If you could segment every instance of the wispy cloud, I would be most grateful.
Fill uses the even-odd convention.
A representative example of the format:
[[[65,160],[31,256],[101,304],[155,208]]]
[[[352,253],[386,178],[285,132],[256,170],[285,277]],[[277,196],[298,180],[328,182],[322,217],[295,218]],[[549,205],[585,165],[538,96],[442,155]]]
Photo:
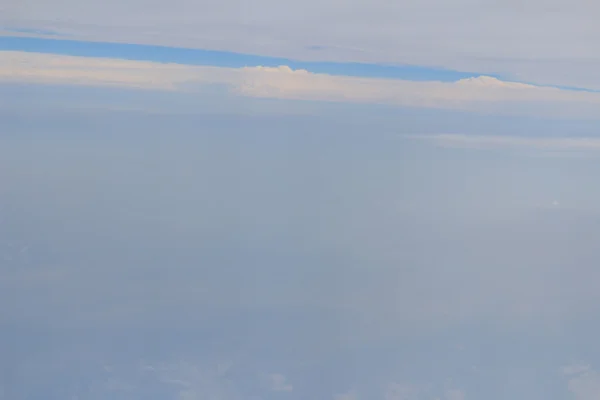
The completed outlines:
[[[225,378],[219,367],[200,365],[181,361],[176,363],[164,363],[161,365],[154,366],[153,371],[160,382],[172,386],[178,393],[178,399],[185,400],[192,400],[209,398],[230,400],[240,398],[230,380]]]
[[[66,36],[57,32],[49,30],[30,28],[22,28],[14,27],[16,28],[6,27],[7,28],[0,27],[0,35],[13,35],[23,37],[51,37],[60,36],[58,37]]]
[[[573,364],[565,366],[562,369],[563,374],[568,375],[566,376],[577,375],[583,373],[585,373],[591,369],[590,365],[584,364]]]
[[[356,391],[352,390],[345,393],[342,393],[334,395],[334,400],[357,400],[360,398],[359,397]]]
[[[527,149],[549,151],[600,151],[600,138],[586,137],[562,137],[558,138],[544,137],[500,136],[501,135],[475,135],[453,134],[437,134],[435,135],[407,135],[407,137],[417,140],[424,140],[432,142],[439,146],[461,148],[486,149],[494,149],[498,148],[507,149]]]
[[[390,383],[386,389],[384,395],[384,400],[416,400],[419,396],[421,392],[421,389],[414,385],[409,384],[405,383]]]
[[[445,391],[445,399],[448,400],[465,400],[466,396],[464,391],[459,389],[449,389]]]
[[[293,386],[289,383],[287,379],[284,375],[277,373],[268,375],[270,387],[271,391],[282,392],[290,392],[293,390]]]
[[[7,51],[0,53],[0,81],[28,83],[126,87],[133,88],[193,92],[203,85],[221,85],[234,94],[255,98],[385,104],[389,105],[475,111],[502,114],[543,115],[596,118],[600,99],[600,93],[573,91],[498,80],[491,77],[481,76],[450,82],[424,81],[348,77],[314,73],[304,70],[294,70],[286,66],[233,68],[186,65],[102,58],[95,58]]]
[[[569,390],[577,400],[595,400],[600,398],[600,373],[592,369],[588,366],[580,365],[571,365],[563,368],[563,372],[568,376],[568,386]]]

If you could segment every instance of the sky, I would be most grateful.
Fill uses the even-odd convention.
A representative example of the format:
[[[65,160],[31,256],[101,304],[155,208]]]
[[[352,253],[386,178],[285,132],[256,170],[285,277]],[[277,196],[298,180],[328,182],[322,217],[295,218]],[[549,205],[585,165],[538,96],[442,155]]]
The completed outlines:
[[[596,56],[600,29],[593,19],[598,9],[592,2],[439,1],[325,1],[287,2],[119,1],[25,0],[0,4],[0,400],[506,400],[597,400],[600,396],[600,295],[597,291],[600,230],[600,117],[600,98]]]

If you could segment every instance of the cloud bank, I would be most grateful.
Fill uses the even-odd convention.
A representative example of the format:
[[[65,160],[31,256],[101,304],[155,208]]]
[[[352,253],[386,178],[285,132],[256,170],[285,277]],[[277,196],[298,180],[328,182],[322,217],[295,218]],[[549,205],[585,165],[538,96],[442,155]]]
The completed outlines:
[[[600,88],[600,79],[597,72],[600,62],[596,52],[600,31],[595,17],[600,11],[600,6],[595,2],[576,0],[572,2],[535,0],[530,2],[457,0],[450,3],[443,0],[410,0],[397,3],[379,0],[342,2],[338,0],[287,2],[260,0],[250,3],[227,0],[218,3],[201,1],[179,0],[168,2],[133,0],[126,2],[111,0],[100,3],[90,1],[60,0],[49,2],[38,0],[8,1],[0,14],[0,24],[14,34],[16,28],[23,34],[57,33],[85,40],[111,41],[212,49],[313,60],[353,61],[437,66],[464,71],[474,71],[542,84],[552,84]]]
[[[193,92],[206,85],[223,85],[231,93],[248,97],[293,100],[386,104],[395,106],[432,108],[504,114],[597,118],[597,110],[600,103],[600,93],[566,90],[498,80],[491,77],[481,76],[450,82],[426,81],[413,81],[389,79],[346,77],[314,73],[304,70],[293,70],[287,66],[231,68],[162,63],[103,58],[96,58],[7,51],[0,53],[0,81],[6,83],[26,83],[99,86]]]

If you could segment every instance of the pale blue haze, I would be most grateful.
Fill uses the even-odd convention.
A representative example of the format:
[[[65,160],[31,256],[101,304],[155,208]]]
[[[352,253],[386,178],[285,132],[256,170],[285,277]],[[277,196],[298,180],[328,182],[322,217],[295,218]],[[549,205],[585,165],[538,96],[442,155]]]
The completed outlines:
[[[353,390],[358,399],[452,399],[451,389],[461,390],[466,399],[592,399],[570,391],[564,365],[600,363],[597,282],[600,191],[595,183],[599,172],[597,157],[556,158],[506,150],[449,149],[401,138],[402,132],[454,131],[523,129],[526,135],[582,133],[598,126],[530,119],[508,119],[431,111],[325,105],[298,115],[264,111],[253,114],[198,112],[104,110],[98,99],[160,105],[161,94],[139,96],[122,91],[5,86],[3,92],[38,105],[29,108],[17,102],[2,112],[3,129],[0,150],[0,203],[2,387],[5,399],[330,399]],[[412,385],[422,391],[403,398],[393,384]],[[282,374],[283,383],[267,374]],[[260,100],[247,100],[260,110]]]
[[[0,8],[0,400],[600,400],[600,138],[598,62],[593,51],[600,38],[592,2],[578,4],[452,1],[360,2],[274,2],[120,1],[24,0]],[[310,73],[250,68],[259,66],[305,69]],[[91,58],[152,62],[98,63]]]

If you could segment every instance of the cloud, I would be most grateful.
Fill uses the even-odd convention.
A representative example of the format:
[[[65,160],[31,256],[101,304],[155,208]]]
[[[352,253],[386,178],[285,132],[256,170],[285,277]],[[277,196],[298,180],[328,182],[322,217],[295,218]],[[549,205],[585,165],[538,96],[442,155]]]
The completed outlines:
[[[193,92],[206,85],[222,85],[232,93],[246,97],[275,99],[384,104],[396,106],[420,107],[493,113],[598,118],[597,110],[600,103],[600,93],[572,91],[499,80],[495,78],[483,76],[460,80],[455,82],[417,81],[336,76],[314,73],[304,70],[293,70],[285,65],[276,68],[264,67],[229,68],[161,63],[102,58],[93,58],[7,51],[0,53],[0,81],[7,82],[101,86]]]
[[[433,395],[431,385],[418,386],[413,384],[403,383],[390,383],[386,389],[383,398],[386,400],[411,400],[426,399],[449,400],[466,400],[466,395],[464,391],[460,389],[446,389],[436,396]],[[341,398],[339,399],[346,400],[345,398]],[[349,398],[353,400],[355,398]]]
[[[128,87],[148,89],[174,90],[176,85],[192,79],[202,83],[203,76],[201,72],[210,73],[212,69],[192,71],[186,66],[171,64],[159,64],[148,62],[101,58],[91,58],[15,52],[1,52],[0,57],[0,81],[51,84],[68,84],[75,85]]]
[[[568,382],[568,388],[576,400],[595,400],[600,398],[600,373],[592,369],[588,366],[582,365],[571,365],[563,368],[563,372],[569,377]]]
[[[568,365],[562,368],[563,374],[564,374],[568,376],[573,375],[577,375],[588,371],[592,368],[588,365],[578,364],[571,364],[573,365]]]
[[[233,382],[224,376],[219,366],[205,366],[181,361],[174,363],[165,363],[154,365],[152,371],[161,383],[169,385],[174,388],[178,395],[177,399],[186,400],[196,400],[209,398],[223,400],[229,400],[241,398]]]
[[[334,400],[358,400],[359,398],[358,394],[354,391],[353,390],[345,393],[337,394],[334,396]]]
[[[402,383],[390,383],[386,389],[384,395],[384,400],[416,400],[419,396],[421,392],[420,388],[413,385]]]
[[[544,84],[558,84],[600,88],[600,78],[597,73],[600,60],[594,55],[600,30],[594,17],[600,12],[600,5],[595,2],[576,0],[572,2],[535,0],[530,2],[457,0],[450,3],[443,0],[411,0],[397,3],[380,0],[341,2],[337,0],[290,2],[259,0],[247,4],[232,0],[225,0],[217,4],[203,1],[177,0],[169,2],[133,0],[126,2],[111,0],[100,3],[91,1],[57,0],[50,3],[40,0],[8,1],[0,14],[0,26],[25,30],[45,30],[89,40],[114,41],[214,49],[303,59],[391,63],[438,66],[465,71],[478,71],[488,74],[500,73],[513,78]]]
[[[482,135],[446,134],[436,134],[434,135],[419,135],[405,136],[418,140],[424,140],[432,142],[439,146],[459,148],[486,149],[528,149],[545,151],[550,152],[565,152],[600,151],[600,138],[586,137],[562,137],[558,138],[540,137],[522,137],[516,136]]]
[[[272,374],[268,375],[270,390],[278,392],[289,392],[293,391],[293,386],[289,383],[284,375],[276,373],[277,374]]]
[[[459,389],[449,389],[445,391],[445,399],[448,400],[465,400],[466,396],[464,391]]]

